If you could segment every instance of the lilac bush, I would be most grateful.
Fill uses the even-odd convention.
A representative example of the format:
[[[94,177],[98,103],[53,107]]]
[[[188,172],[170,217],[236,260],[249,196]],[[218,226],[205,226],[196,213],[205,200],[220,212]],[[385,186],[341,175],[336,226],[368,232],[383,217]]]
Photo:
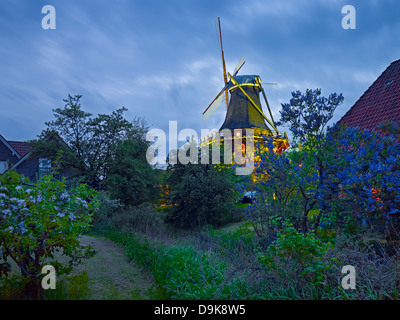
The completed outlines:
[[[20,278],[10,274],[8,259],[13,260],[18,266],[21,272],[20,279],[25,286],[24,291],[27,298],[39,298],[41,273],[43,265],[49,264],[56,268],[57,275],[69,273],[76,264],[83,258],[92,256],[95,252],[92,248],[81,245],[79,236],[88,231],[91,226],[93,215],[98,209],[99,204],[96,192],[85,185],[81,185],[68,191],[64,182],[56,180],[50,175],[43,177],[35,186],[27,186],[27,180],[13,171],[9,171],[0,176],[0,274],[6,278],[6,284],[14,283]],[[56,260],[54,255],[57,251],[69,258],[68,262],[63,264]]]

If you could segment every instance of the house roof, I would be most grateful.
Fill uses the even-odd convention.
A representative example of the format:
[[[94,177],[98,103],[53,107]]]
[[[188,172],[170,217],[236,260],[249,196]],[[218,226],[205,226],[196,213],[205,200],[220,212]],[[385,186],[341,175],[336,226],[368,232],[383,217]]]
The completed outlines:
[[[362,129],[375,129],[381,122],[388,121],[393,121],[400,124],[400,59],[391,63],[386,69],[373,83],[350,109],[339,121],[338,124],[342,123],[353,128],[357,126]]]
[[[24,142],[18,141],[7,141],[18,154],[22,157],[23,157],[32,150],[32,146],[31,146]]]

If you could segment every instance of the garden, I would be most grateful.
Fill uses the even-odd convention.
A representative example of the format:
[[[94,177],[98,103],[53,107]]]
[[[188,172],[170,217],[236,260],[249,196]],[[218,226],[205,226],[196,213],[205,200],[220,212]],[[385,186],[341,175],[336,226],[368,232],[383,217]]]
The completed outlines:
[[[152,284],[146,296],[133,292],[130,299],[201,300],[305,300],[314,299],[337,300],[367,300],[398,299],[400,286],[399,253],[400,219],[400,159],[399,128],[396,123],[383,123],[374,131],[328,124],[336,108],[344,100],[342,95],[332,94],[326,99],[318,89],[293,92],[290,102],[282,105],[280,125],[287,126],[292,134],[291,148],[281,154],[273,153],[273,141],[266,137],[264,144],[258,145],[254,173],[248,176],[236,176],[232,166],[204,164],[170,164],[166,170],[156,169],[146,162],[145,154],[148,144],[144,137],[148,128],[143,120],[128,121],[123,118],[123,109],[94,118],[80,109],[79,96],[69,96],[64,109],[54,109],[56,120],[48,123],[48,130],[57,131],[70,147],[62,152],[40,140],[35,142],[39,153],[52,151],[59,168],[32,185],[23,177],[11,171],[0,176],[0,298],[8,299],[86,299],[91,291],[87,272],[73,273],[82,260],[93,259],[99,252],[79,241],[84,237],[108,239],[122,249],[127,260],[152,277]],[[45,265],[54,266],[57,273],[57,287],[55,291],[43,289],[42,283]],[[63,167],[74,167],[75,179],[55,179],[56,170]],[[342,269],[351,265],[355,271],[355,289],[342,285],[347,276]],[[240,202],[245,191],[256,191],[255,201],[245,204]],[[106,268],[116,268],[111,260]]]

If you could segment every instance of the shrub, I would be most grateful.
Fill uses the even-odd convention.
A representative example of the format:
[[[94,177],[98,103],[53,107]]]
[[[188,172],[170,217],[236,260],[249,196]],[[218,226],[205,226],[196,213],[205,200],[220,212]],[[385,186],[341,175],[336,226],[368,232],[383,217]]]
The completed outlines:
[[[278,234],[276,241],[267,248],[266,252],[259,256],[260,261],[264,263],[268,269],[276,272],[280,277],[291,278],[298,277],[295,275],[302,274],[304,282],[310,282],[314,284],[321,283],[324,279],[326,274],[337,259],[331,258],[330,260],[324,259],[328,251],[333,249],[332,243],[323,243],[315,234],[311,233],[304,234],[299,232],[290,224],[287,224]]]
[[[145,141],[139,138],[135,139],[120,141],[117,146],[114,158],[110,162],[107,175],[102,184],[110,194],[113,199],[119,199],[122,204],[135,206],[145,202],[150,202],[156,199],[159,193],[158,180],[158,171],[153,168],[146,160],[146,151],[149,144]]]
[[[0,176],[0,257],[4,262],[0,263],[0,273],[5,275],[5,281],[15,282],[18,278],[24,285],[24,294],[27,298],[34,299],[39,298],[42,291],[40,284],[41,271],[44,264],[49,264],[56,268],[57,275],[68,274],[76,264],[80,262],[82,258],[92,256],[95,252],[90,246],[86,247],[82,246],[79,239],[80,235],[88,231],[91,226],[92,216],[98,209],[99,203],[96,198],[96,192],[83,184],[68,191],[66,190],[65,181],[57,181],[50,175],[43,177],[33,188],[25,188],[26,179],[13,171],[9,171]],[[7,266],[9,257],[17,264],[21,272],[21,276],[11,275]],[[58,261],[52,260],[56,251],[60,251],[65,255],[70,258],[67,264],[62,264]]]
[[[189,164],[185,165],[179,164],[170,167],[171,174],[167,182],[171,191],[168,197],[171,207],[166,221],[180,228],[192,228],[209,224],[215,226],[221,226],[232,213],[235,209],[234,204],[236,197],[232,176],[232,170],[221,166],[202,164]]]

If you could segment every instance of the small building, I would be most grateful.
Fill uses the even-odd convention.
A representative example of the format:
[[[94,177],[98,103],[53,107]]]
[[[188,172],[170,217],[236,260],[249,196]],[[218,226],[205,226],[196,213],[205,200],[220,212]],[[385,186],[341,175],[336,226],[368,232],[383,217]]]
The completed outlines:
[[[375,130],[380,123],[389,121],[394,122],[400,125],[400,59],[391,63],[386,69],[365,92],[359,99],[338,122],[340,124],[344,124],[350,127],[358,127],[361,129]]]
[[[7,140],[0,133],[0,175],[8,170],[14,170],[18,173],[23,175],[28,178],[29,178],[30,182],[35,182],[41,177],[49,173],[51,169],[51,159],[42,156],[38,157],[33,155],[33,148],[31,144],[27,142]],[[60,139],[57,135],[58,140]]]

